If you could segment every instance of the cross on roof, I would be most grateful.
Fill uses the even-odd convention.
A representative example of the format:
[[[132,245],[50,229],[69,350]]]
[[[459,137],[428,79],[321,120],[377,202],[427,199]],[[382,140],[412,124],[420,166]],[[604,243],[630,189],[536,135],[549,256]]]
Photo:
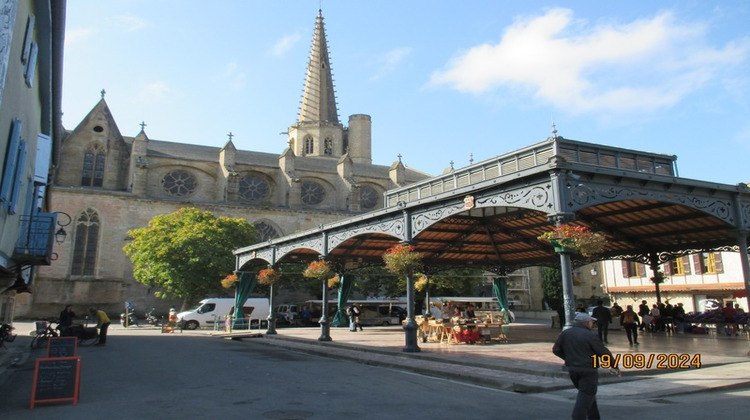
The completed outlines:
[[[144,131],[145,127],[147,124],[143,121],[139,124],[141,127],[141,131]]]
[[[104,98],[106,93],[105,89],[103,89],[100,91],[101,97],[103,100]]]
[[[229,132],[228,135],[229,141],[232,141],[232,139],[234,136],[232,132]]]

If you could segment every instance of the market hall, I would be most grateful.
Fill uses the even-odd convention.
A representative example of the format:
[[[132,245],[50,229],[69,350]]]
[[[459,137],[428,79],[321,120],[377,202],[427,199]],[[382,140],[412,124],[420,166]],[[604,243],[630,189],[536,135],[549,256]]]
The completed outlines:
[[[660,265],[685,255],[701,252],[739,251],[746,292],[750,283],[747,240],[750,229],[750,187],[745,184],[730,185],[678,177],[677,156],[639,151],[566,139],[553,130],[552,136],[541,142],[425,180],[387,191],[384,198],[384,208],[305,231],[235,250],[237,271],[247,272],[287,263],[306,263],[321,259],[331,262],[341,276],[364,265],[381,264],[383,254],[398,243],[408,243],[421,255],[425,269],[434,271],[459,267],[479,268],[501,276],[520,268],[534,266],[557,266],[561,268],[566,319],[572,319],[574,310],[572,268],[603,260],[622,260],[643,263],[658,271]],[[601,253],[590,257],[568,252],[559,252],[538,237],[562,224],[585,227],[604,236],[607,244]],[[414,277],[407,276],[407,319],[405,325],[405,352],[419,352],[414,309]],[[320,340],[330,340],[328,319],[323,314]]]

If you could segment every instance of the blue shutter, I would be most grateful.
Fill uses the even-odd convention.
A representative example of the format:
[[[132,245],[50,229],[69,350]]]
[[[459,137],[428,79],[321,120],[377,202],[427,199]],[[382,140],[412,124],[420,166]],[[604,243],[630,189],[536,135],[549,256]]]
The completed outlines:
[[[14,183],[10,201],[9,200],[7,210],[9,214],[16,214],[16,209],[19,196],[22,186],[23,176],[25,168],[26,152],[26,142],[21,139],[19,146],[19,154],[17,163]]]
[[[20,120],[16,119],[13,119],[12,124],[11,133],[8,145],[3,173],[2,183],[0,187],[0,202],[4,203],[10,200],[13,183],[13,177],[16,171],[16,164],[18,153],[18,146],[20,138],[20,133],[22,124]]]

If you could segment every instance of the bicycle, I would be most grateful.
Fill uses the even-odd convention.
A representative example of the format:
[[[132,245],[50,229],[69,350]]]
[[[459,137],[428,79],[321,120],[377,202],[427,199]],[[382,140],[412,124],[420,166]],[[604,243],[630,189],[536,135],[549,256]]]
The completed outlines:
[[[50,322],[46,321],[35,321],[36,329],[30,333],[33,337],[30,345],[32,349],[36,349],[46,345],[50,338],[59,336],[58,332],[50,326]]]
[[[3,322],[0,326],[0,347],[5,347],[5,342],[12,342],[16,339],[16,334],[11,334],[14,327]]]

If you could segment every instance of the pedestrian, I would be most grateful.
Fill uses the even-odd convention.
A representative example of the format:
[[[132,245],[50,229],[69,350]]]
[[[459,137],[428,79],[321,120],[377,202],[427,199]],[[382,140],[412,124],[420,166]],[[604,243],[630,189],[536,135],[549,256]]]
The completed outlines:
[[[618,318],[619,318],[623,311],[622,307],[617,304],[615,301],[610,309],[610,313],[611,313],[613,319]]]
[[[637,326],[640,321],[638,316],[633,310],[632,304],[625,307],[627,308],[620,316],[620,322],[625,330],[629,343],[632,347],[633,344],[638,345],[638,330]]]
[[[176,310],[174,307],[171,307],[168,314],[168,319],[167,326],[161,330],[164,332],[166,332],[173,333],[177,326],[178,318]]]
[[[599,338],[603,343],[608,343],[608,330],[609,326],[612,322],[612,318],[611,313],[609,309],[603,306],[603,301],[598,299],[597,305],[592,312],[592,316],[597,319],[598,333]]]
[[[572,327],[564,330],[558,337],[552,348],[553,353],[565,361],[565,365],[571,380],[578,392],[572,415],[572,420],[599,419],[600,417],[596,400],[596,395],[598,387],[598,379],[597,360],[606,355],[612,358],[612,354],[592,330],[598,320],[585,313],[576,313]],[[611,369],[610,372],[616,375],[620,375],[619,369]]]
[[[348,317],[350,322],[349,327],[349,331],[351,332],[355,332],[357,331],[354,311],[354,307],[355,306],[351,305],[346,309],[346,313]]]
[[[352,311],[354,320],[354,331],[358,327],[360,331],[364,331],[363,330],[360,320],[361,312],[361,310],[359,306],[358,303],[354,303],[352,307]]]
[[[733,334],[738,335],[738,326],[736,322],[736,311],[733,302],[727,301],[725,306],[721,311],[724,318],[725,326],[725,333],[729,336]]]
[[[642,302],[639,306],[639,310],[637,314],[640,316],[642,322],[640,324],[639,329],[644,332],[646,321],[646,316],[649,315],[649,311],[650,311],[646,300],[642,300]]]
[[[60,314],[58,328],[63,335],[65,330],[72,326],[74,318],[77,315],[73,312],[72,305],[66,305],[62,312]]]
[[[110,326],[110,319],[104,311],[93,308],[88,309],[91,316],[95,318],[97,322],[96,326],[99,330],[99,340],[96,345],[102,346],[106,345],[108,327]]]
[[[435,319],[442,319],[442,313],[435,303],[431,303],[430,306],[430,310],[429,312],[431,317]]]

